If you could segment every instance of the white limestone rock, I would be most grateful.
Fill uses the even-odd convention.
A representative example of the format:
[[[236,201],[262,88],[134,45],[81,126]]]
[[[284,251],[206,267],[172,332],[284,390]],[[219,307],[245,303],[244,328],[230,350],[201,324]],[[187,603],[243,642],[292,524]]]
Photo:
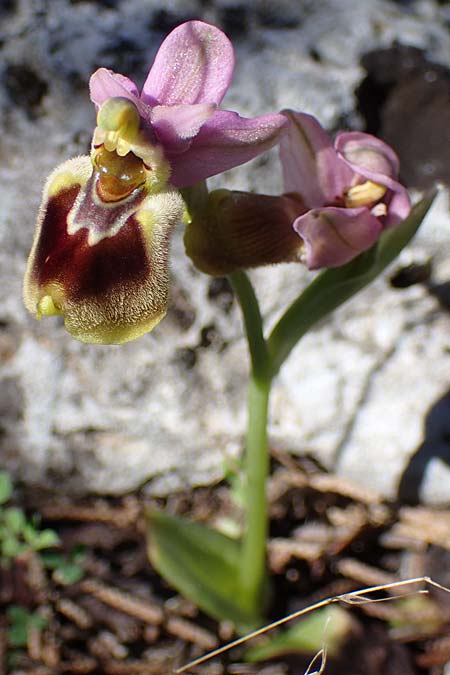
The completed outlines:
[[[7,63],[29,64],[49,85],[35,115],[10,103],[4,89],[0,88],[2,209],[0,213],[0,326],[2,437],[0,463],[26,482],[46,484],[57,489],[120,494],[147,484],[148,490],[159,494],[221,478],[225,458],[240,452],[245,424],[245,391],[248,366],[239,311],[225,293],[210,293],[212,281],[194,270],[183,251],[181,227],[174,236],[172,262],[172,300],[168,316],[151,334],[122,347],[97,347],[75,342],[64,330],[58,318],[38,323],[26,315],[21,300],[21,283],[43,181],[53,167],[70,156],[86,152],[95,115],[88,98],[87,79],[96,66],[115,67],[121,55],[113,50],[116,39],[131,41],[137,49],[126,57],[136,70],[125,73],[142,81],[154,55],[158,39],[145,18],[161,4],[133,0],[108,8],[89,3],[52,2],[46,15],[39,14],[37,2],[20,0],[17,12],[5,18],[3,56]],[[390,288],[386,277],[372,285],[301,341],[283,368],[273,392],[270,431],[272,442],[295,453],[309,453],[324,465],[393,499],[417,452],[426,443],[428,460],[418,464],[421,483],[415,490],[424,503],[450,503],[448,432],[424,440],[424,428],[430,409],[447,394],[450,377],[450,316],[422,285],[402,290]],[[236,42],[237,70],[224,106],[251,116],[290,106],[316,114],[324,124],[332,127],[344,116],[356,123],[353,92],[363,74],[358,62],[361,54],[368,49],[390,45],[395,39],[424,48],[442,63],[450,63],[450,48],[440,3],[428,0],[407,5],[378,1],[323,0],[304,4],[298,27],[282,29],[250,25],[247,39]],[[450,271],[450,223],[447,196],[442,194],[413,246],[402,257],[404,263],[418,255],[432,256],[436,283],[447,282]],[[300,267],[286,265],[252,274],[269,327],[312,275]],[[275,152],[212,180],[210,184],[275,193],[282,187]],[[172,14],[201,16],[198,3],[164,3]],[[219,2],[203,18],[218,21]]]

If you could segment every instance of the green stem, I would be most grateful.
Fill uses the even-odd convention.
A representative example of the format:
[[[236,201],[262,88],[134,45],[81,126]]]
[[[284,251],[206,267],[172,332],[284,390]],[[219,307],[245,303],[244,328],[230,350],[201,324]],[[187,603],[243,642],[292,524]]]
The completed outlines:
[[[267,437],[268,408],[271,384],[270,380],[258,380],[252,377],[249,384],[248,395],[248,421],[245,458],[246,493],[246,525],[242,543],[241,574],[241,584],[250,608],[254,610],[255,614],[261,615],[263,607],[266,581],[266,549],[268,530],[268,512],[266,488],[269,469],[269,457]]]
[[[242,271],[231,274],[229,279],[233,289],[239,301],[241,307],[250,355],[252,375],[256,378],[266,380],[270,375],[270,366],[267,347],[263,334],[263,323],[257,299],[252,285],[247,275]]]
[[[268,406],[272,379],[272,371],[266,343],[263,334],[263,324],[257,299],[250,281],[245,272],[238,272],[230,276],[231,283],[240,303],[244,321],[251,361],[251,373],[248,394],[248,415],[245,460],[246,492],[246,522],[242,545],[242,555],[240,569],[242,590],[249,608],[257,615],[261,616],[266,578],[266,547],[268,528],[268,514],[266,488],[269,466],[269,458],[267,436]]]

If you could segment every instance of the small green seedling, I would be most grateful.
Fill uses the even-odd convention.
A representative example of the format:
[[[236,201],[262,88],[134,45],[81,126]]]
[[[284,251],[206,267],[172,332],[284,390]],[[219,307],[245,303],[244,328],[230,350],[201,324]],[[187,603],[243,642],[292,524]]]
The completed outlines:
[[[7,505],[12,496],[13,486],[9,474],[0,471],[0,565],[9,566],[14,559],[29,551],[39,552],[42,564],[45,569],[52,570],[53,581],[61,585],[69,585],[77,582],[85,575],[81,564],[84,554],[82,547],[77,547],[67,555],[54,550],[60,543],[59,537],[53,529],[39,529],[39,516],[28,519],[22,509]]]
[[[53,570],[52,577],[55,582],[64,586],[73,584],[81,580],[84,575],[84,570],[81,564],[84,558],[84,547],[77,547],[67,555],[55,551],[43,552],[41,556],[44,567],[49,570]]]
[[[9,566],[12,560],[29,551],[39,551],[57,546],[60,542],[56,532],[50,529],[39,530],[38,519],[29,520],[22,509],[7,505],[11,498],[13,489],[11,480],[7,472],[0,472],[0,565]]]
[[[9,646],[16,649],[26,647],[27,645],[29,634],[31,630],[41,630],[45,628],[47,624],[47,619],[37,612],[31,612],[27,609],[18,605],[13,605],[8,608],[6,613],[8,624],[7,637]]]

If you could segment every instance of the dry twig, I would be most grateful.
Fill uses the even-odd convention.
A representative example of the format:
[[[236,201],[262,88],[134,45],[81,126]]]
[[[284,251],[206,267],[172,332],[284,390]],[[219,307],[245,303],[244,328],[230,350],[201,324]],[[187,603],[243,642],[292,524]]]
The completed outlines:
[[[284,617],[213,651],[175,670],[176,675],[179,675],[187,670],[221,654],[248,641],[288,622],[314,611],[334,603],[342,603],[350,605],[359,605],[374,602],[384,602],[393,598],[373,598],[367,597],[369,594],[382,591],[389,591],[404,587],[423,583],[446,592],[450,594],[450,590],[428,577],[417,577],[419,578],[409,579],[382,585],[369,587],[353,592],[331,597],[316,603]],[[419,589],[416,593],[428,593],[428,589]]]

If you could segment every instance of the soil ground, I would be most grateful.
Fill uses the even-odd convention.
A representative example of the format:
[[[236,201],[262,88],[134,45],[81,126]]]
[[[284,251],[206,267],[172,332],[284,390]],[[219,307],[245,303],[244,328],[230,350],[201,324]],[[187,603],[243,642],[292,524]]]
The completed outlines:
[[[42,555],[29,551],[17,557],[9,568],[0,568],[0,675],[57,675],[61,674],[118,675],[164,675],[235,637],[231,626],[211,620],[162,581],[152,568],[146,554],[144,511],[149,503],[216,527],[239,527],[240,514],[235,492],[225,483],[154,501],[140,494],[119,498],[70,498],[16,489],[13,502],[30,514],[40,513],[40,526],[54,529],[61,540],[61,553],[80,579],[69,584],[63,573],[44,567]],[[425,575],[446,586],[450,587],[450,512],[382,502],[378,496],[323,471],[307,458],[297,459],[274,451],[269,489],[271,522],[268,555],[274,599],[267,613],[270,621],[328,597],[369,586]],[[444,675],[450,661],[450,594],[432,589],[429,594],[395,598],[392,602],[368,603],[346,609],[350,616],[344,640],[336,654],[329,653],[324,673],[334,675]],[[201,675],[303,675],[313,653],[290,653],[262,663],[245,662],[246,644],[189,671]],[[19,606],[43,620],[30,624],[24,644],[15,647],[9,608]]]

